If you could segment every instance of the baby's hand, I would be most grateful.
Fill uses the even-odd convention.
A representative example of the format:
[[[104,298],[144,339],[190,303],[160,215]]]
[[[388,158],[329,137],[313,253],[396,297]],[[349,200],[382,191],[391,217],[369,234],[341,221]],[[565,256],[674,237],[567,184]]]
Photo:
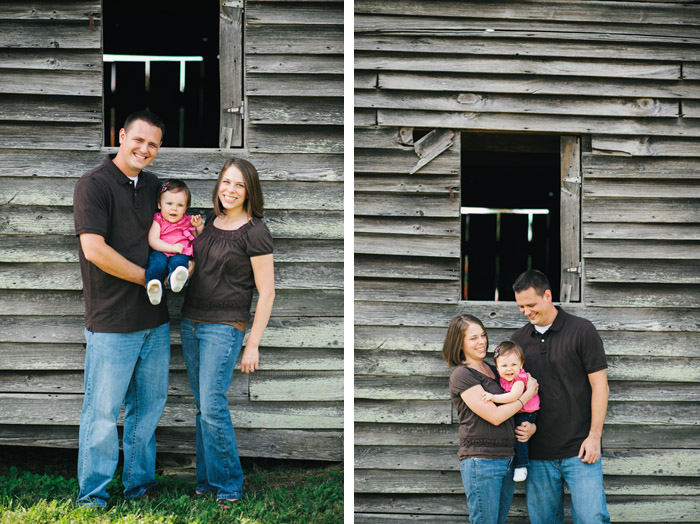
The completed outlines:
[[[191,217],[191,225],[196,228],[201,227],[202,223],[201,215],[194,215],[192,216]]]
[[[180,254],[182,254],[184,247],[182,244],[178,243],[177,243],[173,245],[173,246],[175,253]]]
[[[493,399],[494,395],[490,393],[486,392],[485,391],[482,395],[482,401],[486,402],[493,401]]]

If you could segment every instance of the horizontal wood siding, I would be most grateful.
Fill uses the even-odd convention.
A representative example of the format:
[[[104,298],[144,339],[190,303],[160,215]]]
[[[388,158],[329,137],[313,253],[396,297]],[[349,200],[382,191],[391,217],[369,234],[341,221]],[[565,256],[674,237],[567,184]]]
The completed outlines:
[[[356,0],[355,15],[355,522],[464,522],[467,509],[456,456],[458,441],[457,417],[448,398],[448,369],[440,353],[449,320],[458,313],[471,313],[484,320],[493,347],[525,322],[514,303],[459,302],[459,150],[452,147],[411,176],[408,171],[419,160],[408,137],[414,128],[481,132],[472,148],[489,150],[488,132],[532,134],[523,144],[533,152],[542,133],[581,136],[581,206],[582,300],[563,307],[594,322],[606,346],[611,398],[603,438],[603,464],[609,511],[613,522],[699,522],[700,432],[699,345],[700,288],[700,6],[675,2],[576,2],[570,1],[440,2]],[[523,486],[518,486],[508,522],[527,523]]]
[[[247,145],[250,152],[279,153],[343,153],[343,2],[310,2],[288,3],[255,0],[246,2],[246,24],[245,91],[248,103]]]
[[[342,116],[337,109],[342,99],[342,5],[337,3],[305,3],[247,2],[248,66],[259,56],[260,73],[248,68],[249,127],[257,145],[235,150],[164,148],[149,169],[160,176],[184,178],[193,192],[193,210],[210,210],[213,184],[224,161],[233,155],[250,160],[259,170],[265,195],[266,221],[274,237],[277,293],[272,317],[261,343],[261,370],[250,377],[237,372],[229,394],[241,455],[312,460],[343,460],[343,197]],[[76,448],[83,390],[84,342],[84,306],[73,221],[72,196],[77,179],[117,149],[102,147],[102,63],[100,2],[75,0],[67,2],[4,2],[0,12],[0,232],[0,444]],[[169,295],[172,354],[168,404],[158,431],[159,452],[194,453],[194,404],[186,376],[179,334],[181,295]],[[263,38],[291,38],[290,28],[299,33],[317,30],[314,47],[282,55],[260,47]],[[305,106],[317,121],[308,126],[276,117],[269,108],[284,106],[291,111]],[[319,83],[309,89],[322,103],[307,98],[303,105],[292,103],[286,94],[305,97],[302,86],[317,78]],[[316,71],[314,57],[328,58]],[[321,55],[324,40],[331,51]],[[289,40],[304,46],[303,37]]]

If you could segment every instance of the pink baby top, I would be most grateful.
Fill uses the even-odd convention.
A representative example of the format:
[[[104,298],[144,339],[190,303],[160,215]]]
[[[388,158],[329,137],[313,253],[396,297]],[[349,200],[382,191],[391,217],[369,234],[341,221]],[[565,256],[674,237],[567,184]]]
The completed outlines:
[[[513,386],[516,381],[522,381],[526,387],[527,384],[528,376],[526,372],[521,368],[517,376],[513,380],[512,382],[509,382],[503,378],[500,378],[500,384],[505,392],[510,392]],[[525,412],[530,413],[540,409],[540,404],[539,395],[535,394],[518,412]]]
[[[161,226],[160,239],[168,243],[173,244],[179,243],[183,245],[183,250],[182,254],[189,256],[193,256],[193,251],[192,244],[195,238],[192,232],[196,229],[191,224],[191,217],[185,214],[178,222],[174,223],[169,222],[163,218],[161,212],[156,212],[153,219]],[[164,253],[169,257],[176,253]]]

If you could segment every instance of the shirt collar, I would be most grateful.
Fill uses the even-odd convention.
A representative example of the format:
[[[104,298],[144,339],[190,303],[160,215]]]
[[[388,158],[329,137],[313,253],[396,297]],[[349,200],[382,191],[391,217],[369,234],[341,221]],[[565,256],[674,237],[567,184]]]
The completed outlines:
[[[547,331],[548,332],[552,331],[557,332],[561,331],[564,325],[566,316],[569,315],[559,306],[555,306],[558,312],[558,313],[553,322]],[[530,336],[542,336],[535,328],[533,324],[529,324],[530,332]]]
[[[122,185],[126,185],[130,183],[131,179],[124,174],[116,165],[113,161],[117,154],[109,154],[106,159],[104,163],[108,171],[115,179],[118,183]],[[139,175],[142,173],[140,171]]]

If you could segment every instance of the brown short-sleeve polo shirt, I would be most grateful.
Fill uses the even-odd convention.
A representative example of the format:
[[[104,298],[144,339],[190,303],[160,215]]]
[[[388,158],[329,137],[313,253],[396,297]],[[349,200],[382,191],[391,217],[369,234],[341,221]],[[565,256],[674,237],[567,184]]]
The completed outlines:
[[[74,220],[76,235],[91,233],[103,236],[107,244],[133,263],[145,268],[148,263],[149,251],[148,234],[157,206],[157,199],[160,183],[156,176],[147,172],[141,172],[136,186],[113,162],[111,158],[107,158],[102,165],[84,174],[76,184],[74,192]],[[85,320],[87,329],[94,332],[125,333],[154,328],[168,321],[168,312],[165,300],[158,306],[153,306],[149,301],[144,287],[107,274],[86,259],[78,241],[80,265],[86,309]]]

